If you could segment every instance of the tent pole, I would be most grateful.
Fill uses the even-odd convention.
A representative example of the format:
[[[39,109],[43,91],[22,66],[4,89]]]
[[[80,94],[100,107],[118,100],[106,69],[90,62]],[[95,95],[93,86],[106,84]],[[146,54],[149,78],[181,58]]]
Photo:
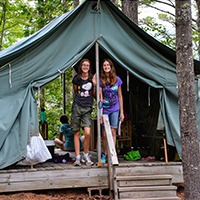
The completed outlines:
[[[65,96],[66,98],[65,91],[65,72],[61,75],[63,75],[63,114],[67,113],[66,112],[66,105],[65,107],[66,103],[66,99]]]
[[[99,96],[99,91],[100,93],[99,88],[99,46],[97,42],[95,44],[95,53],[96,69],[97,84],[96,88],[97,92],[97,119],[97,149],[98,159],[98,163],[100,163],[101,159],[101,140],[100,125],[100,110],[98,106],[98,103],[100,99]]]

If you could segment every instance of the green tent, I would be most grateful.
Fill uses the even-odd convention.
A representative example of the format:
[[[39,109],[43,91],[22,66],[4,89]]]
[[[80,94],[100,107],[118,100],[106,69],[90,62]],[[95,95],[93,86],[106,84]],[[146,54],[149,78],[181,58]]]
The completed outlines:
[[[181,147],[177,93],[176,62],[176,53],[160,43],[147,34],[136,25],[129,20],[122,12],[109,1],[101,1],[97,7],[97,1],[92,1],[86,0],[74,10],[55,19],[42,29],[30,37],[11,46],[0,53],[0,114],[0,168],[4,168],[18,161],[26,156],[26,147],[29,142],[30,136],[38,133],[39,124],[38,120],[37,105],[34,94],[37,89],[42,87],[59,76],[65,71],[76,64],[79,60],[85,56],[89,56],[97,42],[101,50],[100,54],[102,59],[104,54],[109,57],[115,62],[118,75],[120,76],[129,72],[130,75],[151,88],[160,89],[160,109],[163,117],[168,144],[176,147],[180,156]],[[198,74],[200,70],[200,66],[199,62],[195,61],[195,73]],[[131,81],[129,87],[132,88]],[[198,117],[200,112],[198,108]],[[124,78],[123,82],[127,82]]]

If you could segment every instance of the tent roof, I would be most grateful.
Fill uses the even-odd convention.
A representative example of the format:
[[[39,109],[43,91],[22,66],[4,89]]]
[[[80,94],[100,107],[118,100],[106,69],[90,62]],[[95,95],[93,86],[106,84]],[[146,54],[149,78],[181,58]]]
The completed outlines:
[[[84,2],[88,1],[95,2],[94,0],[86,0],[75,9],[70,12],[64,14],[60,16],[53,20],[43,28],[28,38],[21,41],[8,48],[1,52],[0,53],[0,66],[2,66],[21,55],[22,54],[33,45],[38,43],[41,42],[47,38],[58,27],[78,9],[80,9],[80,7],[84,6]],[[117,7],[113,6],[110,2],[110,0],[101,0],[101,2],[109,2],[114,12],[131,28],[143,41],[147,43],[154,49],[168,59],[173,62],[176,63],[176,52],[168,47],[164,45],[148,34],[131,21],[128,17],[121,12]],[[194,68],[195,74],[200,74],[200,62],[196,60],[194,60]]]

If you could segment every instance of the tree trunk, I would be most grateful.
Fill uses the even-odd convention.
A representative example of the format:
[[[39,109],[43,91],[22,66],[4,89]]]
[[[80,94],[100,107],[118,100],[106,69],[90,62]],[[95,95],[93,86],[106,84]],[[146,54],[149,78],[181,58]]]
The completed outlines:
[[[2,50],[3,42],[4,33],[5,29],[6,15],[6,8],[7,2],[3,3],[1,3],[3,8],[3,12],[1,21],[3,24],[1,33],[0,46],[0,52]]]
[[[197,20],[198,34],[198,39],[199,37],[198,44],[198,49],[199,61],[200,59],[200,41],[199,43],[200,39],[200,1],[198,0],[196,0],[197,7],[198,13]]]
[[[40,100],[40,111],[44,108],[45,110],[45,91],[43,87],[40,91],[39,102]]]
[[[185,191],[185,200],[193,200],[200,199],[200,171],[199,167],[200,159],[199,144],[198,127],[196,107],[195,89],[194,78],[194,65],[193,60],[192,39],[191,4],[191,0],[176,0],[176,39],[177,61],[177,68],[178,90],[179,113],[180,125],[181,136],[182,150],[182,157],[183,171]]]
[[[75,9],[79,4],[79,0],[73,0],[73,3]]]
[[[40,91],[39,99],[40,103],[40,111],[43,109],[45,109],[45,91],[44,86]],[[41,9],[38,10],[40,16],[42,17],[40,18],[44,18],[44,11]],[[44,2],[44,0],[38,0],[38,5],[45,3]],[[39,29],[43,28],[45,25],[46,24],[42,24],[41,22]]]
[[[138,0],[122,0],[122,10],[125,15],[131,19],[134,23],[138,24]]]

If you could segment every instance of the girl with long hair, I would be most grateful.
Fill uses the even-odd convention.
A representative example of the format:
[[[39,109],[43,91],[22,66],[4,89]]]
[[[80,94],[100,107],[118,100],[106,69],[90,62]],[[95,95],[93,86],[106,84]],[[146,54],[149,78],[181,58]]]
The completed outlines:
[[[76,160],[74,163],[75,166],[79,166],[81,165],[81,161],[87,165],[92,165],[94,164],[91,160],[88,154],[89,150],[90,139],[91,125],[92,119],[91,114],[92,112],[93,98],[96,94],[96,76],[93,76],[91,72],[91,62],[87,59],[83,59],[80,63],[78,70],[78,74],[74,76],[73,80],[72,81],[75,94],[73,101],[72,109],[71,122],[71,128],[73,132],[74,130],[74,144],[76,156]],[[80,134],[80,129],[83,128],[85,136],[84,143],[82,159],[81,160],[80,149],[80,144],[79,140]]]
[[[101,99],[103,103],[103,114],[107,114],[108,116],[111,128],[112,135],[113,137],[114,143],[116,146],[116,132],[118,127],[118,123],[120,119],[122,123],[123,119],[124,121],[123,101],[121,85],[122,85],[122,80],[116,75],[116,71],[113,62],[109,59],[104,59],[102,63],[100,78],[100,89]],[[103,151],[102,155],[101,162],[105,163],[107,159],[107,144],[104,126],[103,126],[102,127],[102,137]],[[100,118],[102,126],[103,124],[102,117],[101,120]]]

